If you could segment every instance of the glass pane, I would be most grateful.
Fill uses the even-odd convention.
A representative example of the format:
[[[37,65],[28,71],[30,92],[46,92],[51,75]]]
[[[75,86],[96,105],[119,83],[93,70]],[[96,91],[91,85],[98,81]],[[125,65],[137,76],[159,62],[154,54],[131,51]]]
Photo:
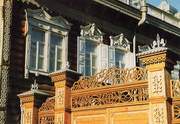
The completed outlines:
[[[39,54],[44,56],[44,44],[40,43],[39,44]]]
[[[49,71],[52,72],[56,69],[53,67],[55,67],[54,63],[55,59],[55,57],[53,53],[51,53],[50,62]]]
[[[44,62],[44,58],[43,57],[39,57],[38,64],[38,69],[43,69]]]
[[[85,49],[85,42],[81,41],[80,42],[80,52],[83,53],[84,53]]]
[[[44,40],[44,36],[45,34],[43,33],[45,32],[37,29],[35,29],[33,27],[31,36],[32,42],[38,42],[36,41],[42,42],[46,42]]]
[[[59,48],[57,48],[57,60],[61,60],[62,58],[62,50]]]
[[[33,28],[31,34],[31,41],[30,56],[30,65],[31,69],[43,69],[43,60],[45,59],[40,59],[39,57],[40,54],[42,58],[44,55],[44,45],[45,39],[44,41],[45,33],[46,32],[36,29]],[[38,62],[40,62],[36,64],[37,60],[36,60],[38,57]],[[37,46],[39,45],[39,50]],[[38,67],[35,66],[38,65]],[[38,54],[39,51],[39,55]]]
[[[30,69],[33,69],[33,71],[36,67],[36,55],[35,54],[31,54],[30,59]]]
[[[96,60],[97,54],[96,50],[97,44],[92,41],[87,40],[86,42],[86,46],[85,49],[86,47],[85,53],[86,51],[85,56],[85,75],[90,75],[95,73],[96,71],[95,67],[96,69],[97,67],[97,58]]]
[[[85,66],[85,75],[91,75],[91,70],[90,66],[86,65]]]
[[[60,70],[62,66],[62,63],[59,61],[62,61],[62,48],[61,50],[62,46],[62,42],[63,38],[59,35],[54,33],[51,33],[50,49],[50,68],[49,66],[50,72],[52,72],[58,70]],[[56,65],[56,69],[55,67]]]
[[[122,51],[117,49],[115,51],[115,61],[116,67],[122,67],[123,59],[123,55],[124,55]]]

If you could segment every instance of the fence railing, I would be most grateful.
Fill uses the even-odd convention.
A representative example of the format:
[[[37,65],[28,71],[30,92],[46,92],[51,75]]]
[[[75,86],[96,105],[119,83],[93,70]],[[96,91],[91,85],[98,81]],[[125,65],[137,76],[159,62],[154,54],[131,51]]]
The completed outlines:
[[[51,97],[47,99],[42,105],[39,109],[38,118],[38,124],[54,124],[54,113],[55,99],[54,97]]]
[[[87,77],[88,76],[82,77],[80,77],[82,78],[73,84],[72,90],[89,89],[101,87],[116,85],[122,84],[135,82],[143,80],[147,80],[147,70],[145,68],[137,67],[130,69],[123,69],[114,67],[112,68],[106,69],[95,75]]]
[[[175,124],[179,124],[180,122],[180,80],[172,80],[170,81],[171,85],[171,90],[172,104],[172,123]]]
[[[72,110],[86,109],[93,108],[98,108],[110,106],[110,107],[118,105],[138,104],[142,103],[144,104],[148,102],[148,83],[147,81],[143,81],[141,82],[133,83],[121,85],[113,85],[115,86],[93,89],[89,89],[73,91],[71,92],[72,106]]]

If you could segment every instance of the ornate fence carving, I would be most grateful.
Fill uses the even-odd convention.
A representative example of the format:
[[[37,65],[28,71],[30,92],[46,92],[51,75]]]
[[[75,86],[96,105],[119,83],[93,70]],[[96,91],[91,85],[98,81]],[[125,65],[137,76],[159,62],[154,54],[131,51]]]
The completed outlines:
[[[129,88],[121,86],[122,87],[111,87],[106,88],[102,91],[103,90],[96,90],[96,89],[90,92],[88,92],[88,90],[84,93],[82,92],[72,92],[72,105],[72,109],[84,108],[93,107],[97,107],[107,105],[117,104],[126,103],[132,103],[143,102],[148,100],[148,92],[147,85],[142,84],[144,85],[130,86]],[[74,96],[73,94],[74,93]]]
[[[39,114],[38,112],[39,116],[39,122],[37,123],[42,124],[54,124],[54,112],[55,98],[53,97],[49,98],[42,104],[42,105],[39,110]]]
[[[173,110],[174,108],[174,119],[180,119],[180,104],[178,105],[174,105]]]
[[[172,87],[172,97],[179,97],[180,99],[180,80],[173,80],[171,81]]]
[[[91,88],[95,88],[99,87],[112,85],[119,84],[129,83],[142,80],[147,80],[147,70],[143,68],[137,67],[130,69],[122,69],[114,67],[112,68],[106,69],[95,75],[91,76],[85,76],[81,78],[81,79],[74,83],[72,90],[77,90]]]
[[[173,118],[173,123],[179,124],[180,122],[180,80],[171,80],[172,91],[170,92],[172,92],[173,104],[172,110],[173,116],[172,114]]]

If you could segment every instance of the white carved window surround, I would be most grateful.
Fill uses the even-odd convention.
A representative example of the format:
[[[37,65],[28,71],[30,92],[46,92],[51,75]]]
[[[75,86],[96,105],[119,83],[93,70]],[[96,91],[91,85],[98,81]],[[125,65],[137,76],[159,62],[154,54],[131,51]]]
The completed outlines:
[[[99,69],[98,65],[100,60],[99,61],[99,56],[98,51],[100,46],[98,45],[102,42],[103,38],[103,33],[98,29],[94,23],[86,26],[81,26],[81,36],[78,37],[77,57],[77,67],[78,72],[82,73],[84,75],[92,75],[98,72],[99,70]]]
[[[123,34],[118,35],[113,37],[111,35],[110,38],[111,44],[110,46],[102,43],[104,34],[94,25],[96,24],[90,24],[86,26],[81,26],[81,36],[78,37],[77,58],[77,68],[78,72],[88,76],[88,75],[92,75],[102,70],[103,69],[115,66],[117,67],[124,68],[128,68],[133,67],[133,54],[134,53],[130,52],[130,45],[129,41],[125,38]]]
[[[26,50],[25,71],[25,77],[27,77],[29,73],[30,72],[34,73],[38,72],[45,75],[52,72],[60,70],[66,67],[66,65],[68,57],[68,33],[72,24],[69,23],[63,18],[59,16],[57,17],[53,17],[50,15],[45,11],[41,9],[38,9],[34,10],[28,9],[27,11],[28,25],[28,29],[26,41]]]
[[[130,43],[126,37],[125,37],[123,33],[119,34],[121,35],[114,36],[110,36],[110,40],[109,53],[109,67],[114,66],[122,68],[129,68],[134,67],[133,63],[134,59],[133,58],[133,54],[130,50]]]

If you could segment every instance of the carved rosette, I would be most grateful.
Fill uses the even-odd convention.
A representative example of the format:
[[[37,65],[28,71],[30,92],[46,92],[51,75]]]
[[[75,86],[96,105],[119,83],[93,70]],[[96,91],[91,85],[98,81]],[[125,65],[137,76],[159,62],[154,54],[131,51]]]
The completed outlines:
[[[167,124],[168,122],[167,121],[167,117],[166,113],[168,113],[166,111],[167,109],[165,104],[152,104],[151,107],[151,115],[150,124]]]
[[[164,71],[162,70],[163,71],[149,72],[149,73],[148,77],[150,82],[149,83],[149,87],[150,85],[149,89],[149,93],[150,97],[157,96],[164,96],[166,95],[165,90],[165,85],[164,81],[165,83]]]

